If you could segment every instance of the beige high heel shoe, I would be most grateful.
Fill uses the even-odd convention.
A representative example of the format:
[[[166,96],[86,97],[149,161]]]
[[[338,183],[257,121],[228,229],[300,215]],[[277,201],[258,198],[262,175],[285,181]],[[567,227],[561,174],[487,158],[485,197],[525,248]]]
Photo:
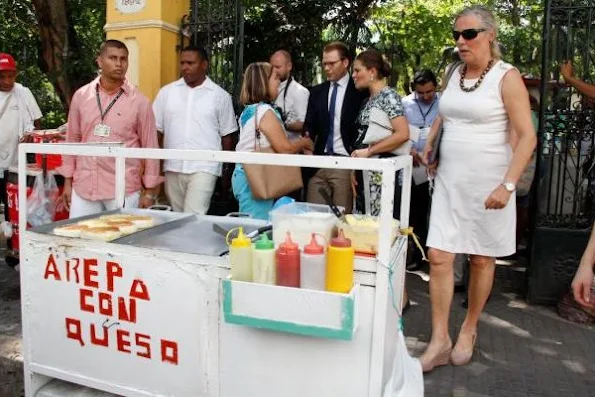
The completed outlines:
[[[455,346],[451,353],[450,358],[451,363],[456,366],[462,366],[468,364],[472,359],[477,339],[477,333],[471,334],[471,345],[462,346],[461,342],[461,334],[464,338],[468,338],[468,336],[460,333]]]
[[[431,358],[425,358],[425,353],[420,356],[419,359],[424,373],[432,371],[435,367],[443,366],[449,364],[451,352],[452,352],[452,342],[450,342],[449,347]]]

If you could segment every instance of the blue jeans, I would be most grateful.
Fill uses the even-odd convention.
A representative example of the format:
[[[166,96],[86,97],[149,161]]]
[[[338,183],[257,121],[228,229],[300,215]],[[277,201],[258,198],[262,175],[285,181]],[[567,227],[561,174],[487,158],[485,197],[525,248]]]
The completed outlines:
[[[253,197],[248,180],[242,165],[237,163],[232,176],[232,187],[233,193],[239,204],[239,212],[250,214],[251,217],[256,219],[269,220],[269,212],[273,209],[274,200],[258,200]]]

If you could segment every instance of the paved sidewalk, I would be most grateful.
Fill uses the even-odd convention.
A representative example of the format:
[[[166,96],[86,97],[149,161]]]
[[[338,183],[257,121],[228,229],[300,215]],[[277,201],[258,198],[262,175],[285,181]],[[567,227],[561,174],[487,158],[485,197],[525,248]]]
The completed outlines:
[[[517,268],[509,266],[498,266],[494,291],[480,322],[478,343],[473,362],[465,367],[448,366],[437,368],[425,377],[426,396],[482,397],[487,396],[518,397],[547,397],[552,396],[595,397],[595,329],[568,322],[559,317],[552,308],[527,305],[517,294],[522,288],[524,273]],[[423,352],[430,337],[430,311],[428,284],[415,275],[408,275],[408,288],[413,305],[405,316],[405,333],[410,350],[415,357]],[[455,342],[459,327],[465,317],[465,310],[461,306],[464,294],[455,294],[451,314],[451,337]]]
[[[529,306],[524,301],[517,298],[517,292],[522,289],[523,273],[512,267],[498,266],[495,290],[481,321],[478,342],[478,351],[472,364],[464,367],[440,367],[425,377],[426,396],[482,397],[493,396],[520,397],[547,397],[552,396],[595,397],[595,329],[570,323],[562,319],[550,308]],[[17,397],[22,395],[22,370],[19,281],[18,274],[0,261],[0,397]],[[430,337],[430,309],[427,283],[414,275],[408,275],[408,287],[413,305],[405,317],[405,332],[408,344],[414,355],[420,355]],[[463,294],[455,294],[453,305],[450,337],[455,338],[465,312],[461,305]]]

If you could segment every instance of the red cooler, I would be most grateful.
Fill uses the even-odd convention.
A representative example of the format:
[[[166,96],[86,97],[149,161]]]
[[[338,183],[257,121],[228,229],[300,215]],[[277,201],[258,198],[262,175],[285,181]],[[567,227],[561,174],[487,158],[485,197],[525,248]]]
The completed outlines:
[[[12,225],[13,229],[13,235],[11,239],[13,250],[19,250],[19,234],[18,227],[19,219],[18,196],[18,167],[11,167],[8,174],[8,178],[6,182],[9,221]],[[33,188],[35,182],[36,176],[42,173],[41,168],[34,164],[30,164],[27,168],[27,197],[29,197]],[[69,213],[65,207],[61,206],[57,209],[53,221],[68,219]],[[47,172],[55,176],[60,195],[62,194],[64,185],[64,178],[53,171]]]
[[[63,142],[64,140],[65,133],[61,132],[57,130],[38,130],[33,132],[33,143],[56,143]],[[62,165],[62,155],[47,155],[47,170],[53,170]],[[43,155],[39,154],[35,154],[35,159],[37,166],[41,168],[43,165]]]

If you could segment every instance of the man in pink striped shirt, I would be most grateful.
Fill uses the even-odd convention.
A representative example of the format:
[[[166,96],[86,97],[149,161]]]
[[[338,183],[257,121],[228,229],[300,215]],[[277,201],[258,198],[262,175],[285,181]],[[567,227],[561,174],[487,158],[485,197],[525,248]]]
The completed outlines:
[[[124,43],[116,40],[108,40],[101,45],[97,61],[102,74],[90,83],[77,90],[72,99],[68,119],[67,142],[86,143],[121,142],[127,147],[158,148],[158,142],[154,114],[149,100],[125,79],[128,66],[128,50]],[[66,179],[62,199],[70,208],[70,217],[74,218],[109,210],[116,209],[115,196],[115,159],[109,158],[82,156],[65,156],[60,172]],[[160,160],[127,159],[126,164],[126,190],[125,207],[138,207],[145,208],[153,205],[157,197],[163,179],[160,175]]]

